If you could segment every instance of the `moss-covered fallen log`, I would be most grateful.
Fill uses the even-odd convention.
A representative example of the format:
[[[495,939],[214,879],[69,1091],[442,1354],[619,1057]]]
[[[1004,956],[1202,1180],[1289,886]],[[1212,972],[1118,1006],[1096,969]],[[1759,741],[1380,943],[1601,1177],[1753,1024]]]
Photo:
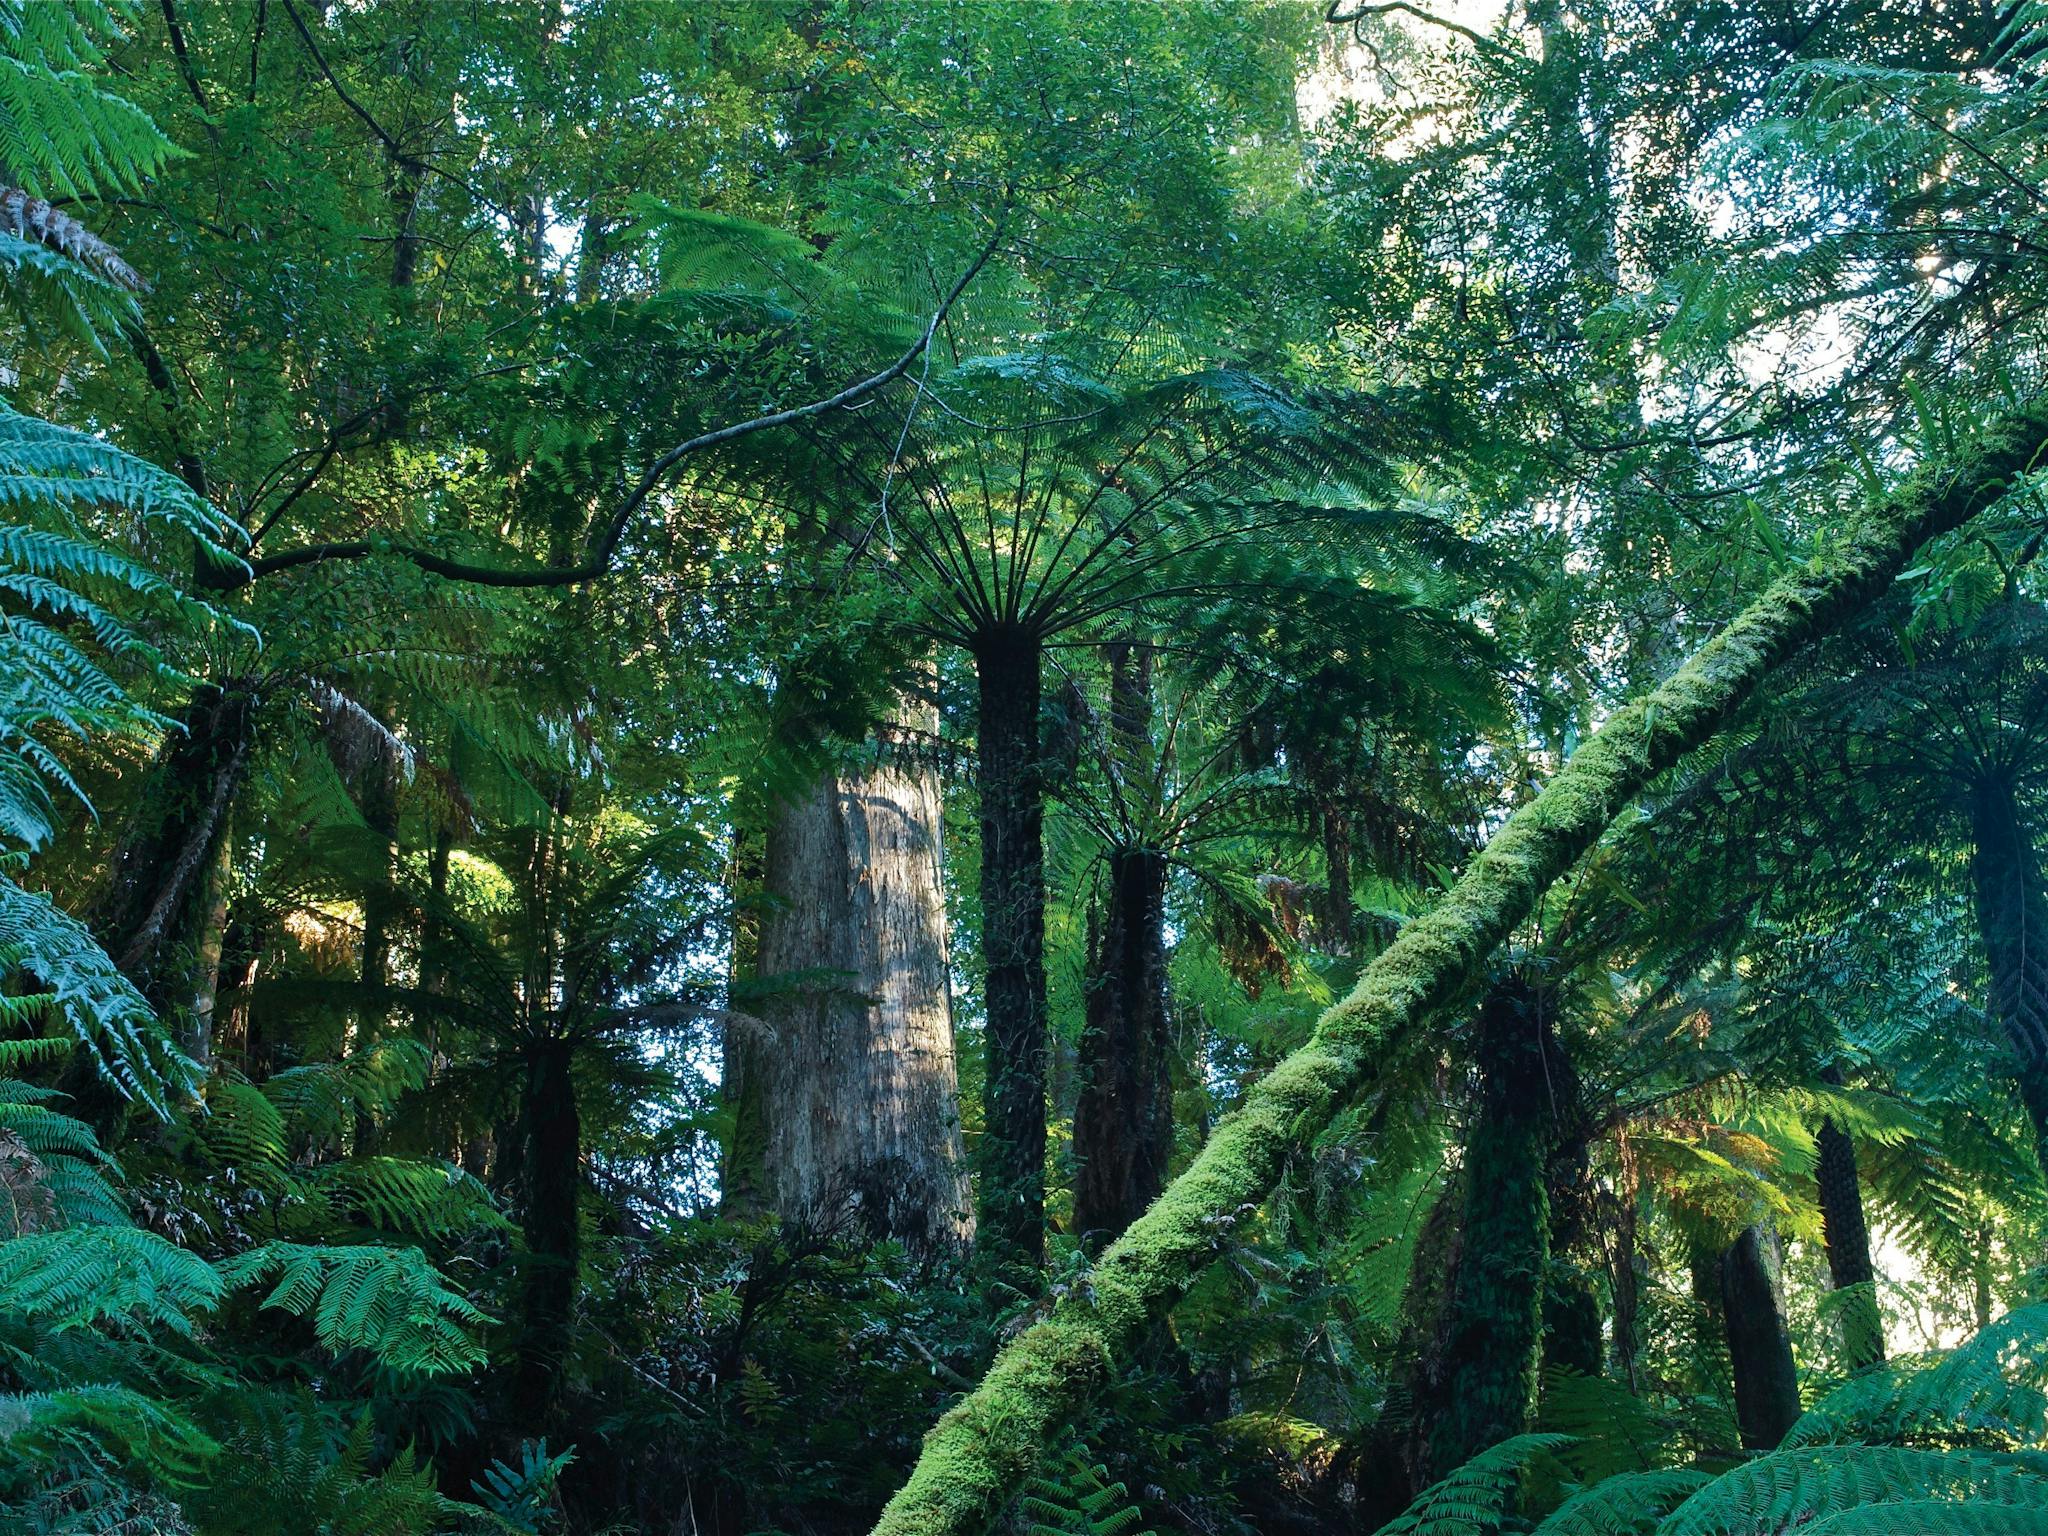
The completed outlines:
[[[910,1479],[882,1513],[876,1536],[970,1536],[986,1527],[1053,1439],[1103,1383],[1119,1360],[1232,1239],[1233,1227],[1263,1201],[1290,1155],[1308,1144],[1368,1081],[1387,1038],[1459,1000],[1487,957],[1653,777],[1712,735],[1790,652],[1835,629],[1882,591],[1924,541],[1959,526],[2005,493],[2048,444],[2048,406],[2018,413],[1980,436],[1956,462],[1925,467],[1863,516],[1852,534],[1828,555],[1784,576],[1661,686],[1617,712],[1536,798],[1513,815],[1434,910],[1410,923],[1362,975],[1351,994],[1323,1015],[1309,1041],[1248,1092],[1242,1107],[1220,1124],[1192,1166],[1105,1252],[1089,1280],[1001,1350],[982,1382],[933,1427]]]

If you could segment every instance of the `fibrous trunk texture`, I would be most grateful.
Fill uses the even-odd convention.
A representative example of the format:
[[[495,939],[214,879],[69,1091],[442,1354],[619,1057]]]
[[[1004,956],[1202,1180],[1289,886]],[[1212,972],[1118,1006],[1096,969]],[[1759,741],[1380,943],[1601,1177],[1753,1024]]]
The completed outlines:
[[[1073,1126],[1075,1229],[1090,1250],[1098,1250],[1139,1216],[1162,1189],[1172,1142],[1172,1106],[1164,915],[1167,867],[1164,855],[1150,849],[1116,849],[1109,856],[1105,911],[1087,967],[1084,1028],[1080,1045],[1080,1087]]]
[[[1832,1119],[1826,1119],[1817,1134],[1818,1155],[1816,1173],[1826,1256],[1834,1290],[1844,1293],[1838,1317],[1846,1364],[1853,1371],[1881,1362],[1885,1355],[1882,1318],[1875,1289],[1876,1271],[1872,1259],[1853,1140]]]
[[[1729,1352],[1739,1432],[1745,1449],[1767,1451],[1777,1448],[1801,1411],[1796,1367],[1783,1312],[1779,1277],[1781,1265],[1777,1235],[1767,1228],[1752,1225],[1720,1256],[1719,1267],[1721,1309]]]
[[[2044,898],[2040,870],[2011,777],[1995,772],[1982,776],[1971,788],[1970,812],[1974,846],[1972,868],[1976,910],[1989,973],[1991,1009],[2006,1034],[2018,1061],[2019,1082],[2043,1167],[2048,1169],[2048,898]]]
[[[886,1536],[966,1536],[987,1526],[1063,1427],[1109,1377],[1114,1365],[1230,1242],[1235,1223],[1264,1199],[1291,1153],[1310,1142],[1371,1079],[1392,1035],[1434,1015],[1466,993],[1487,957],[1653,777],[1710,736],[1793,650],[1834,629],[1885,589],[1916,548],[2000,498],[2048,438],[2048,410],[2023,412],[1981,437],[1964,466],[1929,466],[1877,505],[1828,557],[1789,571],[1662,686],[1615,713],[1533,800],[1515,812],[1433,911],[1409,922],[1362,974],[1351,995],[1323,1015],[1309,1041],[1248,1092],[1193,1163],[1101,1258],[1089,1277],[998,1354],[982,1383],[936,1424],[907,1483],[889,1503],[875,1529]]]
[[[1526,1430],[1538,1374],[1543,1296],[1549,1261],[1550,1213],[1546,1177],[1555,1141],[1563,1067],[1537,992],[1517,979],[1494,986],[1477,1012],[1477,1048],[1481,1088],[1478,1112],[1465,1146],[1465,1188],[1459,1257],[1433,1368],[1416,1392],[1414,1486],[1426,1486],[1489,1446]]]
[[[1036,1270],[1043,1262],[1046,1129],[1047,1004],[1045,966],[1042,770],[1040,759],[1040,648],[1035,636],[1005,629],[985,638],[975,652],[979,698],[978,733],[986,1019],[985,1131],[979,1158],[979,1244],[993,1267]]]
[[[801,800],[782,808],[767,837],[765,879],[771,902],[761,916],[758,958],[762,999],[758,1011],[769,1028],[762,1087],[763,1163],[777,1212],[788,1220],[833,1226],[848,1215],[872,1236],[897,1238],[919,1253],[959,1249],[971,1237],[972,1223],[959,1111],[940,846],[942,810],[938,778],[925,747],[937,722],[929,705],[886,739],[866,771],[828,774]]]
[[[570,1042],[549,1039],[533,1048],[526,1063],[521,1130],[524,1144],[520,1184],[520,1207],[527,1250],[521,1270],[521,1325],[517,1354],[515,1398],[521,1421],[517,1434],[530,1437],[547,1428],[558,1407],[574,1321],[580,1259],[579,1214],[581,1135],[571,1067],[574,1054]]]

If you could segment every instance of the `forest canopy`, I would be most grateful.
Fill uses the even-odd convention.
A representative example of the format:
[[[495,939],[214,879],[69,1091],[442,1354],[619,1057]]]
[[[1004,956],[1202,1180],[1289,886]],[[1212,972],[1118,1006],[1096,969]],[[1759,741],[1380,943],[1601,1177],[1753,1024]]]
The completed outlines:
[[[2048,353],[2048,5],[2023,0],[0,0],[0,1533],[788,1536],[2048,1536]]]

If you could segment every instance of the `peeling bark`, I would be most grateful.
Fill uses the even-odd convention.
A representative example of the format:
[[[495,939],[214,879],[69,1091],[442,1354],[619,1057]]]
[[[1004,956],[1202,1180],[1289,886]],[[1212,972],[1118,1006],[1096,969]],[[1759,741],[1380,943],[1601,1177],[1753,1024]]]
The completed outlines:
[[[942,810],[938,777],[913,740],[885,740],[873,765],[858,773],[827,774],[802,800],[783,807],[767,837],[765,879],[774,904],[762,915],[759,939],[760,1013],[770,1032],[747,1070],[760,1072],[763,1167],[776,1209],[787,1220],[815,1223],[849,1214],[873,1236],[895,1238],[917,1252],[955,1251],[965,1246],[973,1231],[959,1111],[940,841]],[[906,722],[930,738],[937,712],[927,705]]]

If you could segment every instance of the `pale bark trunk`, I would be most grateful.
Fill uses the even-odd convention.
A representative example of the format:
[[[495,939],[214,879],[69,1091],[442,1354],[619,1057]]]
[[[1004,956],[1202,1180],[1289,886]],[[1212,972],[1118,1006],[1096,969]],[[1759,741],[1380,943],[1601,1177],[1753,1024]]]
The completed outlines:
[[[777,1209],[787,1219],[817,1222],[853,1217],[873,1235],[893,1237],[924,1253],[964,1247],[973,1227],[960,1124],[940,848],[941,802],[938,777],[909,740],[886,742],[866,772],[825,776],[806,798],[785,807],[767,836],[766,885],[774,901],[759,924],[760,1014],[773,1032],[748,1064],[762,1074],[765,1173]],[[907,712],[928,737],[937,720],[929,709]]]
[[[980,1385],[952,1408],[925,1438],[917,1465],[874,1528],[885,1536],[958,1536],[987,1527],[1063,1429],[1210,1262],[1229,1247],[1236,1222],[1256,1210],[1284,1168],[1370,1082],[1393,1037],[1436,1016],[1470,989],[1486,959],[1652,779],[1720,729],[1778,663],[1855,615],[1885,590],[1918,547],[2002,498],[2048,440],[2048,411],[2035,409],[1992,427],[1976,441],[1966,464],[1931,465],[1875,507],[1826,559],[1788,572],[1662,686],[1616,712],[1532,801],[1514,812],[1434,910],[1409,922],[1365,970],[1352,994],[1320,1019],[1310,1040],[1251,1090],[1190,1166],[1045,1317],[1004,1345]]]

